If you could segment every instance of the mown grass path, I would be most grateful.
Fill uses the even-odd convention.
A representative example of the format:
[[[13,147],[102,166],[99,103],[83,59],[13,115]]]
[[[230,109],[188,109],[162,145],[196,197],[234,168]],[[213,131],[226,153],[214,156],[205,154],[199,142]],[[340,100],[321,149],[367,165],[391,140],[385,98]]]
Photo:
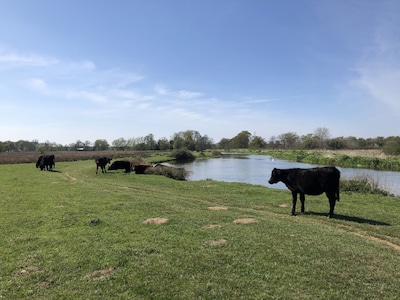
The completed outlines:
[[[127,174],[116,172],[96,175],[94,161],[58,162],[55,172],[41,172],[32,164],[0,165],[0,299],[280,299],[397,299],[400,294],[400,249],[399,197],[343,193],[336,209],[336,218],[327,220],[328,202],[325,196],[307,197],[306,212],[295,217],[290,216],[290,192],[252,185],[211,181],[187,182],[177,181],[160,176]]]

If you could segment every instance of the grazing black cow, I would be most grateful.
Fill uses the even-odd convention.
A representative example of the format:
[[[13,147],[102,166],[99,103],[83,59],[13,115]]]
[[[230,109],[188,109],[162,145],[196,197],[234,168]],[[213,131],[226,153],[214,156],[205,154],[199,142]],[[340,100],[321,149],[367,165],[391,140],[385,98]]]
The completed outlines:
[[[124,169],[126,174],[131,172],[131,163],[128,161],[116,161],[111,164],[111,166],[107,169],[109,170],[113,170]]]
[[[53,155],[40,155],[36,163],[36,168],[39,168],[39,166],[42,172],[46,167],[46,170],[52,170],[53,167],[55,167],[55,156]]]
[[[106,173],[106,165],[110,163],[111,161],[111,159],[106,157],[99,157],[95,159],[96,165],[96,174],[98,174],[98,169],[100,166],[102,173]]]
[[[318,167],[316,168],[302,169],[298,168],[290,169],[278,169],[274,168],[271,173],[271,177],[268,182],[272,184],[278,183],[279,181],[283,182],[292,193],[292,210],[291,214],[295,216],[295,211],[298,193],[300,194],[301,208],[301,212],[304,212],[305,194],[310,195],[319,195],[325,192],[329,200],[330,208],[328,216],[329,218],[333,216],[336,200],[339,201],[339,191],[340,171],[334,167]]]

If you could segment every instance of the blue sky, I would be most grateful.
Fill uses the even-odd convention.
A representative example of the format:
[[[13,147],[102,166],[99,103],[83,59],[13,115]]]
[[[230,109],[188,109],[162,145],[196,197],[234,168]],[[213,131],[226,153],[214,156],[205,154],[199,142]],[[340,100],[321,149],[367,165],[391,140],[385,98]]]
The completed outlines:
[[[152,133],[156,139],[167,138],[180,131],[195,130],[217,142],[222,138],[231,138],[244,129],[266,139],[283,133],[294,132],[300,135],[311,133],[320,126],[328,128],[332,137],[344,136],[369,137],[400,135],[400,1],[322,0],[150,0],[88,1],[68,0],[20,0],[12,1],[0,0],[0,110],[0,141],[37,140],[68,144],[80,140],[93,142],[98,139],[106,139],[109,143],[121,137],[126,139],[142,137]]]

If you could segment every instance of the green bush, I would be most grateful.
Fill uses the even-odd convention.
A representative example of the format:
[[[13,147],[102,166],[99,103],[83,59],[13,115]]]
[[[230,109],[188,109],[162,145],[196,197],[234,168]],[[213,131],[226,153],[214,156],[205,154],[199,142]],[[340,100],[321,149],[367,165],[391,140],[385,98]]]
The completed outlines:
[[[171,156],[175,158],[176,161],[188,161],[195,160],[195,157],[192,152],[186,149],[176,149],[178,150],[174,150],[171,154]]]
[[[367,194],[377,194],[387,196],[393,196],[388,192],[379,188],[379,184],[371,178],[365,175],[357,175],[352,178],[348,179],[341,179],[340,186],[340,191],[343,192],[351,192]]]

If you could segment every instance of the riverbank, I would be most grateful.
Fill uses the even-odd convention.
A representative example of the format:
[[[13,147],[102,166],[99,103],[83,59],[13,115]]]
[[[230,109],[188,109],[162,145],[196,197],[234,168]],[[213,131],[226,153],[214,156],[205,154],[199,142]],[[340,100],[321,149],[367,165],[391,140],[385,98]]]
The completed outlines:
[[[340,151],[316,151],[294,150],[281,151],[273,150],[268,151],[264,151],[261,153],[278,158],[298,162],[320,165],[329,165],[350,168],[361,168],[385,171],[400,171],[400,156],[388,156],[379,151],[371,150]]]

